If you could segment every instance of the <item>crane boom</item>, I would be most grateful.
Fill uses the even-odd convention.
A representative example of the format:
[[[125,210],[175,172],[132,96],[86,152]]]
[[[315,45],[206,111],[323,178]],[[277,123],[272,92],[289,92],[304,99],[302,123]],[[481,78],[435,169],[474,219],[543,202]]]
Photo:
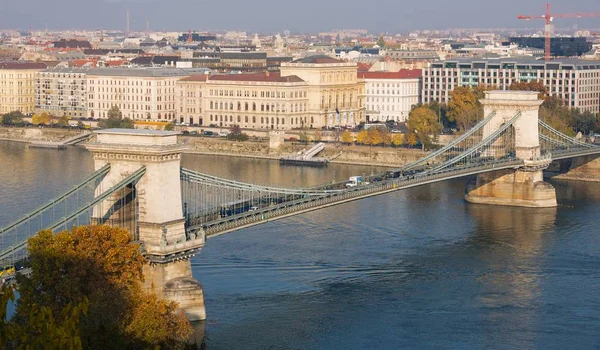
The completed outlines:
[[[552,22],[554,18],[596,18],[600,17],[600,13],[591,13],[583,12],[579,13],[561,14],[551,14],[550,7],[550,3],[546,3],[546,14],[541,16],[534,16],[518,15],[517,18],[521,20],[544,19],[546,23],[545,28],[545,59],[546,61],[550,60],[551,52],[551,42]]]

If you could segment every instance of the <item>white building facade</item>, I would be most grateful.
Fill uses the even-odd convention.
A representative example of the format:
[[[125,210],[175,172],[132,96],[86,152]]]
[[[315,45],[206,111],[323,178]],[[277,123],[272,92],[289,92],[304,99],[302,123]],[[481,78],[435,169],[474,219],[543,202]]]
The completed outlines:
[[[455,59],[431,63],[428,68],[423,69],[423,82],[422,93],[423,103],[429,103],[435,101],[442,103],[447,103],[451,92],[455,87],[486,85],[493,86],[501,90],[507,90],[513,82],[521,82],[542,81],[549,94],[562,100],[566,106],[579,109],[583,112],[588,111],[594,113],[600,112],[600,61],[576,59],[564,59],[545,62],[540,60],[528,59],[502,58],[504,59]]]
[[[176,84],[178,80],[184,77],[208,72],[207,68],[97,68],[87,73],[88,99],[88,117],[97,118],[107,118],[108,112],[112,106],[118,106],[124,118],[158,122],[167,122],[174,121],[176,116]]]
[[[384,122],[390,120],[398,122],[405,122],[408,118],[410,112],[413,106],[421,102],[420,96],[421,90],[421,70],[403,70],[396,72],[362,72],[358,73],[359,79],[364,79],[366,85],[365,90],[366,94],[365,101],[367,118],[369,122],[376,121],[380,121]]]

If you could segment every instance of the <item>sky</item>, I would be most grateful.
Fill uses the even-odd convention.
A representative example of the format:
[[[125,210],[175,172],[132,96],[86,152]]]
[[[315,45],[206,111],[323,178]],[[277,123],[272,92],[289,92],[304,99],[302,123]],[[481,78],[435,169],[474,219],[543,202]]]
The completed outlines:
[[[126,29],[126,11],[129,10],[131,31],[145,30],[147,20],[151,30],[185,31],[192,30],[241,30],[251,33],[282,32],[287,29],[293,32],[313,33],[335,29],[363,28],[375,33],[396,33],[419,29],[474,28],[515,28],[520,27],[543,28],[543,20],[527,21],[516,20],[516,15],[544,15],[545,2],[536,0],[325,0],[0,0],[0,29],[89,29]],[[593,12],[600,13],[600,0],[554,0],[552,4],[553,13]],[[600,28],[600,18],[590,19],[556,19],[557,27],[571,27],[576,24],[581,28]]]

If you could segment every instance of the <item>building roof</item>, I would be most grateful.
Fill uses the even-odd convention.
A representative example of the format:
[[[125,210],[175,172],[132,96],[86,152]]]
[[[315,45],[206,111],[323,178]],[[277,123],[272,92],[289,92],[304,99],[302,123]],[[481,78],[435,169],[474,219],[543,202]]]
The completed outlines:
[[[333,63],[345,63],[345,61],[340,60],[324,55],[313,55],[315,56],[311,56],[295,60],[291,63],[309,63],[314,64]]]
[[[267,56],[266,52],[221,52],[220,54],[220,58],[223,59],[265,59],[268,57]]]
[[[358,70],[360,72],[365,71],[363,72],[369,71],[369,70],[372,66],[372,64],[365,63],[361,62],[357,62]]]
[[[0,69],[10,69],[14,70],[21,69],[46,69],[47,65],[43,63],[28,62],[14,61],[9,61],[7,62],[0,62]]]
[[[366,79],[416,79],[422,76],[422,69],[403,69],[397,72],[358,72],[358,77]]]
[[[157,68],[152,67],[136,68],[128,68],[116,67],[114,68],[97,68],[89,71],[88,75],[101,76],[112,76],[135,77],[170,77],[187,76],[197,74],[201,74],[210,70],[206,68],[165,68],[161,67]]]
[[[238,74],[216,75],[212,76],[207,80],[214,81],[229,81],[252,82],[271,82],[294,83],[299,83],[305,81],[295,75],[286,76],[282,76],[278,73],[258,73],[256,74]]]
[[[507,58],[502,58],[455,58],[442,61],[435,61],[431,64],[442,64],[448,62],[463,64],[479,63],[494,64],[513,63],[527,65],[538,65],[553,64],[579,66],[589,66],[600,65],[600,61],[596,60],[587,60],[575,58],[569,58],[553,59],[549,61],[539,60],[529,57],[511,57]]]
[[[207,81],[209,76],[208,74],[194,74],[196,75],[191,75],[191,76],[180,79],[180,81]]]

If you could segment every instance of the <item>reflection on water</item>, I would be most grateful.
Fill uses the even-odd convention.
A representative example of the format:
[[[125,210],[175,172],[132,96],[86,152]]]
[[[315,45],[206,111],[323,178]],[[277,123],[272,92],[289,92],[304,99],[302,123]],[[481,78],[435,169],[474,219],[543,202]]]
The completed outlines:
[[[600,298],[597,293],[600,288],[600,184],[554,181],[559,205],[556,209],[532,209],[471,205],[463,201],[465,178],[348,203],[284,219],[210,239],[202,252],[192,259],[193,274],[204,286],[208,321],[199,326],[199,335],[206,328],[208,349],[316,349],[491,348],[529,349],[600,348]],[[92,159],[86,151],[77,148],[64,151],[29,149],[20,144],[0,143],[0,224],[5,223],[61,193],[92,172]],[[326,168],[279,167],[275,161],[186,155],[182,158],[184,167],[242,181],[290,186],[308,186],[379,170],[366,167],[331,165]]]

